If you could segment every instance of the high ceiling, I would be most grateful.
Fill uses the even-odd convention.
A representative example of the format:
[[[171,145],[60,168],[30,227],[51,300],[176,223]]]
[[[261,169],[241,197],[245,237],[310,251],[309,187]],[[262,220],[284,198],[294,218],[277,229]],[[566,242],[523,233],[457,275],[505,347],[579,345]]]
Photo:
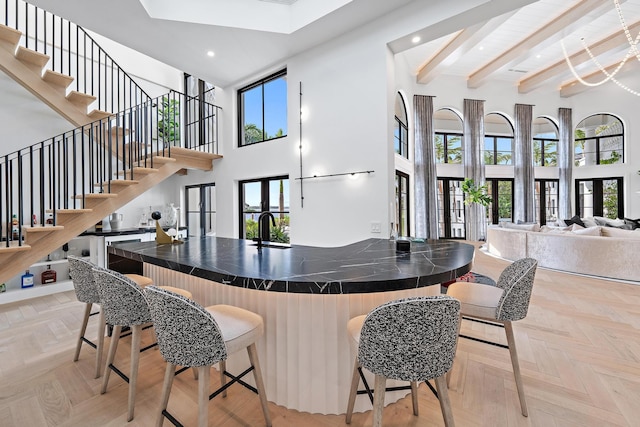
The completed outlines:
[[[389,23],[389,16],[409,22],[404,33],[395,32],[387,44],[399,59],[407,62],[420,83],[427,83],[441,75],[465,76],[469,87],[477,87],[491,80],[506,81],[518,86],[519,92],[526,93],[543,85],[561,90],[561,96],[570,96],[588,88],[576,83],[564,60],[561,43],[563,41],[575,67],[582,76],[598,70],[583,49],[581,37],[605,67],[619,63],[630,46],[623,33],[613,0],[425,0],[187,0],[180,2],[169,0],[64,0],[30,0],[36,5],[73,21],[86,28],[222,87],[233,84],[282,63],[289,57],[372,22]],[[620,0],[622,11],[634,39],[640,29],[640,0]],[[445,7],[453,17],[422,28],[416,22],[417,13],[437,12]],[[638,69],[638,60],[632,56],[619,75],[625,82],[638,80],[638,86],[632,89],[640,90],[640,79],[634,79]],[[417,34],[422,38],[418,43],[411,42]],[[601,74],[590,79],[601,80]],[[208,50],[216,55],[208,58]]]
[[[489,80],[507,81],[517,86],[520,93],[526,93],[542,86],[557,88],[562,96],[570,96],[589,89],[575,78],[566,62],[562,47],[563,42],[574,67],[580,77],[590,82],[597,82],[605,78],[583,46],[588,47],[601,65],[611,71],[625,56],[630,47],[624,32],[613,0],[540,0],[518,10],[412,48],[400,54],[414,71],[419,82],[428,83],[440,75],[446,74],[466,77],[468,87],[478,87]],[[622,15],[634,39],[640,31],[640,0],[620,0]],[[632,54],[618,76],[638,85],[629,88],[640,91],[640,79],[638,79],[639,61]]]

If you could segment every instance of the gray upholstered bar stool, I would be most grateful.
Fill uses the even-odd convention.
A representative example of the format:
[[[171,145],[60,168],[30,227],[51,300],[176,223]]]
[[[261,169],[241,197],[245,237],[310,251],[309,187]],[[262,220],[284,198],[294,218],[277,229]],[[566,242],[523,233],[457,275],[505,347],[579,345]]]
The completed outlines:
[[[100,376],[102,369],[102,361],[104,338],[106,326],[103,310],[99,311],[98,331],[96,341],[94,342],[88,339],[85,335],[88,324],[89,317],[96,313],[90,313],[94,304],[100,306],[100,299],[97,287],[94,280],[93,269],[97,265],[85,259],[70,255],[68,256],[70,273],[77,299],[86,304],[83,318],[78,338],[73,361],[77,361],[81,350],[82,344],[86,343],[90,346],[96,349],[96,355],[95,378]],[[141,287],[147,286],[153,283],[152,279],[148,277],[136,274],[125,274],[125,276],[132,280]]]
[[[85,303],[84,315],[78,337],[73,362],[78,361],[83,342],[96,349],[96,357],[95,378],[99,378],[101,371],[101,366],[105,329],[104,311],[100,310],[99,315],[97,339],[95,343],[85,337],[86,330],[93,305],[100,305],[100,299],[93,275],[94,264],[83,259],[73,256],[68,256],[70,276],[73,283],[76,296],[79,301]]]
[[[127,277],[114,271],[96,267],[93,272],[106,322],[114,327],[106,363],[101,390],[101,395],[106,392],[111,370],[115,372],[129,383],[128,414],[128,422],[133,419],[140,352],[155,346],[155,344],[140,349],[143,326],[151,324],[151,317],[147,303],[143,293],[143,288]],[[132,333],[130,373],[128,377],[112,364],[114,360],[123,327],[129,327]],[[181,291],[187,299],[191,297],[191,293],[175,288],[170,288],[176,291]]]
[[[538,261],[531,258],[524,258],[514,262],[503,270],[495,286],[470,282],[455,282],[448,287],[447,294],[461,301],[461,317],[470,320],[479,319],[483,322],[488,321],[492,324],[504,327],[508,346],[460,334],[461,337],[498,346],[509,349],[516,385],[521,406],[522,415],[526,417],[528,413],[513,332],[512,322],[525,318],[527,314]]]
[[[167,410],[176,365],[198,368],[198,426],[203,427],[208,426],[208,401],[219,394],[226,396],[226,389],[236,381],[258,394],[267,426],[272,426],[255,343],[263,334],[263,320],[261,316],[243,309],[227,305],[213,305],[205,308],[193,301],[170,291],[154,286],[148,286],[145,290],[161,354],[167,362],[157,426],[161,427],[165,417],[176,425],[180,425],[177,421]],[[227,373],[225,369],[227,356],[246,348],[252,366],[237,377]],[[221,388],[209,395],[210,367],[220,362]],[[257,390],[243,382],[241,378],[253,370]],[[226,376],[232,378],[231,382],[226,383]]]
[[[451,367],[456,350],[460,303],[450,296],[436,296],[414,297],[393,301],[379,306],[366,315],[355,317],[348,322],[347,328],[351,339],[352,349],[357,352],[352,379],[346,415],[346,424],[350,423],[361,376],[365,382],[361,367],[375,374],[375,381],[373,393],[373,427],[381,427],[387,378],[410,382],[414,415],[418,415],[417,382],[434,379],[445,425],[449,427],[454,425],[445,376]]]

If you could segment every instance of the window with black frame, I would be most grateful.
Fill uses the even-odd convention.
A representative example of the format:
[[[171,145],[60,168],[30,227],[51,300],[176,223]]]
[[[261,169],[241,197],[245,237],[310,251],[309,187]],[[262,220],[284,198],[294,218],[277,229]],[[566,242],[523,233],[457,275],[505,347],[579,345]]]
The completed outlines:
[[[462,164],[463,152],[462,140],[463,132],[463,125],[461,117],[454,111],[448,108],[444,108],[436,111],[434,114],[434,129],[436,129],[434,137],[434,142],[436,163],[458,164]]]
[[[624,217],[623,177],[608,178],[580,179],[575,180],[575,203],[577,214],[581,217],[591,217],[598,216],[613,219]]]
[[[287,73],[286,69],[269,76],[243,88],[238,91],[238,124],[239,146],[246,146],[265,141],[281,138],[287,136]]]
[[[396,217],[395,222],[397,226],[397,230],[398,236],[406,237],[410,235],[409,212],[410,195],[409,190],[409,175],[400,171],[396,171],[395,176],[395,190],[396,198],[395,202],[396,206]]]
[[[558,193],[559,180],[555,179],[535,179],[535,203],[536,221],[539,225],[543,225],[556,222],[558,218]]]
[[[491,198],[491,202],[487,209],[487,224],[498,224],[501,222],[511,222],[513,215],[513,179],[503,179],[487,178],[486,182],[488,189],[488,194]]]
[[[251,240],[258,237],[260,229],[262,241],[289,243],[290,222],[289,183],[289,176],[281,176],[243,181],[239,183],[240,204],[240,229],[239,238]],[[268,211],[274,216],[275,227],[269,216],[265,216],[260,220],[261,213]],[[258,221],[262,221],[259,228]]]
[[[394,129],[394,149],[396,153],[405,158],[409,159],[408,138],[408,117],[404,99],[400,93],[398,92],[396,96],[395,106]]]
[[[610,114],[596,114],[581,121],[576,127],[574,134],[575,147],[574,158],[574,163],[576,167],[595,165],[616,164],[624,162],[624,126],[619,118]]]
[[[514,130],[512,125],[506,117],[498,113],[490,113],[485,116],[485,131],[484,142],[485,144],[484,159],[486,165],[513,165],[513,156]]]
[[[552,121],[545,117],[538,117],[533,122],[533,146],[534,166],[557,166],[557,147],[559,139],[557,125]]]
[[[463,180],[460,178],[438,178],[437,186],[438,190],[438,200],[439,238],[451,238],[464,239],[466,235],[465,230],[464,195],[461,188]]]

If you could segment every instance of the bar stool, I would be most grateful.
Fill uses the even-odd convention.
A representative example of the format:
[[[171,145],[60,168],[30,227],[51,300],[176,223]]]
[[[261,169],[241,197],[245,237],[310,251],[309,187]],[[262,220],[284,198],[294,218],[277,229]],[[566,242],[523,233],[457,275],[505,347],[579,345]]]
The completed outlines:
[[[478,322],[504,327],[508,345],[500,344],[460,334],[461,337],[509,349],[517,389],[520,402],[522,415],[527,417],[528,413],[513,332],[512,322],[525,318],[527,314],[538,261],[531,258],[524,258],[516,261],[503,270],[495,286],[470,282],[455,282],[448,287],[447,294],[461,301],[461,316],[468,320],[482,319]]]
[[[132,280],[125,276],[114,271],[96,267],[93,272],[106,322],[114,327],[106,363],[101,390],[101,394],[106,393],[110,375],[112,370],[129,383],[128,414],[128,422],[133,419],[140,352],[147,350],[155,346],[155,344],[140,349],[143,326],[151,324],[151,317],[148,306],[143,294],[143,289]],[[132,330],[131,361],[130,373],[128,377],[112,364],[114,360],[123,327],[128,327]],[[176,291],[181,291],[186,298],[191,298],[190,292],[174,288],[170,288]]]
[[[95,378],[100,376],[105,329],[104,310],[100,310],[99,315],[97,339],[95,343],[85,337],[86,330],[88,323],[89,317],[93,315],[91,311],[93,304],[100,305],[100,299],[93,275],[94,264],[78,257],[69,255],[68,258],[70,274],[78,301],[85,303],[84,315],[78,337],[73,362],[78,361],[83,342],[96,349],[96,355]]]
[[[263,320],[261,316],[243,309],[227,305],[215,305],[204,308],[195,302],[173,292],[154,286],[148,286],[145,291],[158,340],[160,351],[167,363],[161,400],[161,405],[156,426],[161,427],[166,416],[174,425],[180,425],[177,421],[167,410],[176,365],[198,368],[198,426],[203,427],[208,426],[208,401],[219,394],[226,398],[226,390],[231,384],[238,382],[258,394],[267,427],[272,426],[255,343],[263,334]],[[239,376],[230,375],[225,369],[227,356],[245,348],[247,349],[251,366]],[[209,396],[210,366],[220,362],[221,387]],[[250,386],[240,379],[252,371],[257,389]],[[226,375],[232,379],[227,384]]]
[[[103,310],[91,314],[92,304],[100,305],[100,298],[93,274],[93,268],[98,267],[97,265],[85,259],[72,255],[68,255],[70,275],[78,301],[86,303],[85,310],[78,338],[73,361],[78,361],[83,342],[96,349],[95,379],[100,376],[102,368],[102,360],[104,340],[106,325]],[[89,317],[99,313],[98,330],[96,342],[89,340],[85,335]],[[153,283],[152,279],[148,277],[136,274],[125,274],[125,276],[132,280],[141,287],[147,286]]]
[[[363,393],[358,390],[359,376],[363,379],[368,392],[370,391],[360,368],[365,368],[376,375],[373,393],[373,427],[381,427],[387,378],[410,382],[414,415],[418,415],[417,382],[424,381],[432,388],[428,381],[434,378],[445,425],[450,427],[454,425],[445,376],[452,366],[456,348],[460,305],[458,301],[450,296],[439,296],[414,297],[392,301],[376,308],[367,315],[358,316],[348,322],[347,329],[351,339],[352,348],[356,354],[346,415],[346,423],[350,424],[354,407],[356,395]]]

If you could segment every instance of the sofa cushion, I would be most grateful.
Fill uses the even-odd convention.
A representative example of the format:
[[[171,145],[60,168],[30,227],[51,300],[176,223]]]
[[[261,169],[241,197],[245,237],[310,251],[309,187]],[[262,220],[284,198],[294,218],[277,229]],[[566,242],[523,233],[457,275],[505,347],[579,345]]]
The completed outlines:
[[[601,227],[597,226],[595,227],[581,228],[583,227],[572,229],[571,233],[579,235],[600,236],[601,236]],[[572,225],[575,227],[577,224]]]
[[[594,219],[598,225],[610,227],[623,228],[625,225],[625,220],[623,219],[612,219],[603,217],[595,216]]]
[[[602,227],[601,230],[602,236],[609,237],[621,238],[634,239],[640,239],[640,228],[635,230],[626,230],[613,227]]]
[[[537,223],[523,224],[517,224],[510,222],[500,222],[500,226],[503,228],[514,229],[526,231],[533,231],[535,232],[540,231],[540,227]]]

